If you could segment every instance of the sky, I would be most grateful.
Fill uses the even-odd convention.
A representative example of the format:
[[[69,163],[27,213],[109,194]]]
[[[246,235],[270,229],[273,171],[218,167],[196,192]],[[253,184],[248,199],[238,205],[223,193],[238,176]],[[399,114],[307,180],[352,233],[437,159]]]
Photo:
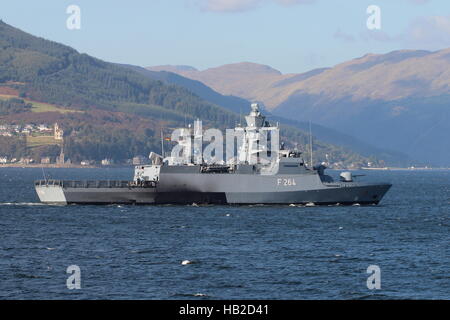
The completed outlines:
[[[79,51],[107,61],[145,66],[166,65],[190,65],[201,70],[226,64],[246,61],[269,65],[285,73],[298,73],[321,67],[329,67],[371,53],[387,53],[395,50],[414,49],[437,50],[450,47],[450,1],[446,0],[224,0],[132,0],[125,1],[89,0],[43,0],[35,1],[13,0],[0,3],[0,18],[5,22],[32,34],[71,46]],[[371,15],[367,13],[367,8],[372,5],[380,7],[381,29],[369,30],[366,24]],[[71,4],[80,7],[80,29],[68,29],[66,21],[71,16],[66,11]]]

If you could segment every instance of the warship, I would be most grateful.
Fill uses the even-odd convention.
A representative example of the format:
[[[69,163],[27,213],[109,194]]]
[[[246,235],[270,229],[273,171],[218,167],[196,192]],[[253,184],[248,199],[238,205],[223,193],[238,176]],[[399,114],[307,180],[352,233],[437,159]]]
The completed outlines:
[[[110,180],[98,181],[54,180],[43,179],[35,182],[35,189],[41,202],[51,204],[214,204],[242,205],[257,204],[331,205],[335,204],[348,205],[358,204],[363,205],[378,204],[392,185],[388,183],[366,183],[357,181],[350,171],[342,172],[338,181],[325,173],[326,166],[321,165],[315,166],[305,163],[301,152],[284,148],[283,144],[279,145],[279,127],[271,125],[261,113],[258,104],[252,104],[250,114],[245,117],[246,126],[238,126],[232,131],[241,137],[236,156],[224,161],[206,162],[202,153],[192,151],[192,146],[202,133],[189,127],[182,130],[184,137],[178,143],[183,147],[184,157],[173,156],[163,157],[151,151],[150,156],[151,164],[135,167],[134,178],[128,181]],[[272,132],[269,137],[270,146],[261,142],[268,132]],[[272,148],[273,143],[279,147]]]

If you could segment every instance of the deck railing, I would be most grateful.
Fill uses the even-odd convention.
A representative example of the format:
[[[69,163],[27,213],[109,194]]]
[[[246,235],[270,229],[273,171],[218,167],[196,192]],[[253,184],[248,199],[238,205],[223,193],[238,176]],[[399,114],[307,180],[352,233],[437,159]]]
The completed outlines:
[[[38,180],[34,182],[36,186],[59,186],[65,188],[124,188],[147,187],[155,187],[156,183],[152,181],[146,181],[138,182],[134,181],[118,180]]]

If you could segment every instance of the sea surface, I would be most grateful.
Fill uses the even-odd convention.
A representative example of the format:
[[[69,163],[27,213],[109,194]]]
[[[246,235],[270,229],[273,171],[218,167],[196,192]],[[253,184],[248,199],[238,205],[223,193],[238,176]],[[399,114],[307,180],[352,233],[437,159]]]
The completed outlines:
[[[42,170],[37,168],[0,168],[0,299],[450,299],[450,171],[363,171],[363,180],[392,182],[393,186],[379,206],[323,206],[309,207],[260,205],[256,206],[51,206],[39,204],[32,181],[42,178]],[[45,173],[55,178],[76,179],[131,179],[133,168],[117,169],[45,169]],[[367,288],[367,267],[377,265],[381,271],[381,290]],[[72,265],[79,266],[81,289],[69,290],[66,284],[68,277],[67,268]],[[193,263],[184,265],[184,259]]]

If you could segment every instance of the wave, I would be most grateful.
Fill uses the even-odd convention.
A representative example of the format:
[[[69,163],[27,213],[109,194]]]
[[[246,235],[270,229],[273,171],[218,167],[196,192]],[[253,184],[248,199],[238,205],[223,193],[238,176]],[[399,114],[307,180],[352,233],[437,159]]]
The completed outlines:
[[[49,205],[39,202],[3,202],[5,203],[0,203],[0,206],[44,206]]]

